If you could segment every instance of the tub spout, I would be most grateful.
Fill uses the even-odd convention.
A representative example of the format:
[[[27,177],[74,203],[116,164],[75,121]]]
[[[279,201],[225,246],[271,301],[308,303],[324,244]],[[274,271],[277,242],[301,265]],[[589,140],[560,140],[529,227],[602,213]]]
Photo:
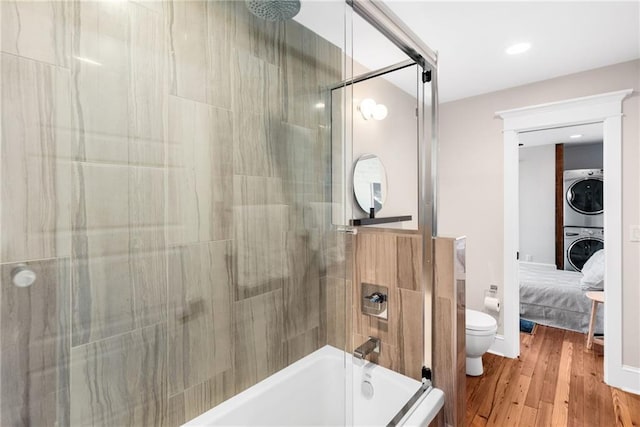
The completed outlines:
[[[370,337],[367,341],[354,350],[353,355],[354,356],[359,359],[365,359],[370,353],[374,353],[379,354],[380,352],[380,339],[374,337]]]

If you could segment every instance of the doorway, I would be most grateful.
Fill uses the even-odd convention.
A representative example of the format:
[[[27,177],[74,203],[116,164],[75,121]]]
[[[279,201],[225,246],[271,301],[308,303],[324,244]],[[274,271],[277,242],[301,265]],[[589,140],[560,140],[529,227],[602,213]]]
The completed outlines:
[[[604,332],[607,337],[607,344],[604,349],[604,379],[608,384],[625,389],[634,390],[640,374],[626,369],[622,364],[622,200],[621,191],[622,185],[621,163],[622,159],[622,100],[630,94],[632,89],[498,112],[497,116],[503,119],[504,159],[504,293],[504,337],[499,352],[508,357],[517,357],[519,353],[519,322],[520,288],[518,268],[519,229],[518,206],[518,148],[520,134],[531,131],[602,122],[603,132],[604,170],[610,171],[604,184],[604,203],[607,208],[604,214],[604,228],[608,249],[605,255],[605,309]]]
[[[519,133],[519,262],[520,330],[533,335],[537,324],[586,334],[590,328],[591,300],[584,295],[586,291],[602,292],[604,280],[604,210],[603,127],[602,122],[538,130]],[[594,331],[600,335],[603,331],[603,309],[598,309]]]

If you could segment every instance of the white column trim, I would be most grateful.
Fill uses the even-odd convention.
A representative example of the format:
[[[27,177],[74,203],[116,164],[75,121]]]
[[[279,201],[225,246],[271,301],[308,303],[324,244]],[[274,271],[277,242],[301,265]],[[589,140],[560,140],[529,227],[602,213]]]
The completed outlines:
[[[504,142],[504,211],[504,229],[503,242],[504,252],[503,309],[504,341],[502,345],[502,351],[504,356],[512,358],[518,357],[520,345],[519,334],[519,279],[517,259],[517,255],[519,244],[519,170],[518,135],[515,130],[505,130],[503,134]]]
[[[604,143],[604,168],[606,176],[604,183],[605,205],[604,225],[606,246],[605,259],[605,314],[604,381],[610,385],[640,394],[640,369],[623,365],[622,360],[622,186],[622,100],[634,91],[629,89],[614,92],[498,112],[495,114],[504,121],[504,287],[504,340],[496,349],[508,357],[517,357],[519,353],[519,286],[516,253],[518,249],[518,147],[517,136],[519,132],[586,123],[603,123]]]

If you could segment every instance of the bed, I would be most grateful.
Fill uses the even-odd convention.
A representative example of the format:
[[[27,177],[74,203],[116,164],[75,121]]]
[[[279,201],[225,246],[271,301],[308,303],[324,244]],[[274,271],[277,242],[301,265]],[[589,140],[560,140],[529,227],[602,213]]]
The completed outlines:
[[[582,273],[555,269],[554,265],[550,265],[520,262],[519,278],[520,282],[520,317],[540,324],[584,333],[588,332],[591,308],[591,302],[586,296],[581,284]],[[597,312],[595,334],[603,333],[604,310],[600,307]]]

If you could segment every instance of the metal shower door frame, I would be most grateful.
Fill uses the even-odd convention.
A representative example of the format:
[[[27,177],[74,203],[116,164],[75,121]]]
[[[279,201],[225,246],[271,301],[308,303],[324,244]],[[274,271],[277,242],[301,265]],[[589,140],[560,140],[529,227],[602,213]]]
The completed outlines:
[[[432,353],[433,319],[432,302],[433,288],[435,284],[433,259],[434,249],[434,238],[437,234],[437,157],[439,106],[438,89],[438,54],[419,38],[395,13],[379,0],[345,0],[352,10],[375,28],[408,56],[410,60],[351,78],[331,88],[330,93],[336,88],[343,87],[416,64],[422,68],[422,78],[417,78],[418,112],[417,128],[418,134],[418,192],[419,196],[418,211],[418,225],[422,238],[422,289],[424,298],[423,325],[428,320],[431,327],[428,334],[425,326],[425,347],[423,351],[423,368],[432,366]],[[423,374],[423,383],[421,387],[390,422],[388,426],[394,426],[401,421],[416,401],[431,390],[431,378]],[[424,85],[430,81],[431,94],[431,104],[428,108]],[[431,128],[427,127],[430,119]]]
[[[341,87],[411,65],[409,61],[418,65],[423,69],[422,85],[418,89],[418,153],[419,157],[418,176],[418,191],[419,195],[418,214],[418,225],[421,232],[423,255],[421,264],[423,272],[430,273],[422,275],[422,287],[425,297],[425,310],[429,310],[423,321],[429,319],[433,330],[431,306],[431,295],[427,295],[428,290],[433,290],[434,281],[433,256],[433,239],[437,234],[437,158],[439,109],[438,86],[438,54],[425,43],[387,6],[381,0],[346,0],[347,4],[361,17],[375,28],[408,56],[411,60],[355,77],[336,86]],[[427,107],[424,86],[430,80],[431,96],[431,108]],[[431,351],[423,351],[423,366],[431,366]],[[427,129],[428,119],[431,119],[431,129]]]

